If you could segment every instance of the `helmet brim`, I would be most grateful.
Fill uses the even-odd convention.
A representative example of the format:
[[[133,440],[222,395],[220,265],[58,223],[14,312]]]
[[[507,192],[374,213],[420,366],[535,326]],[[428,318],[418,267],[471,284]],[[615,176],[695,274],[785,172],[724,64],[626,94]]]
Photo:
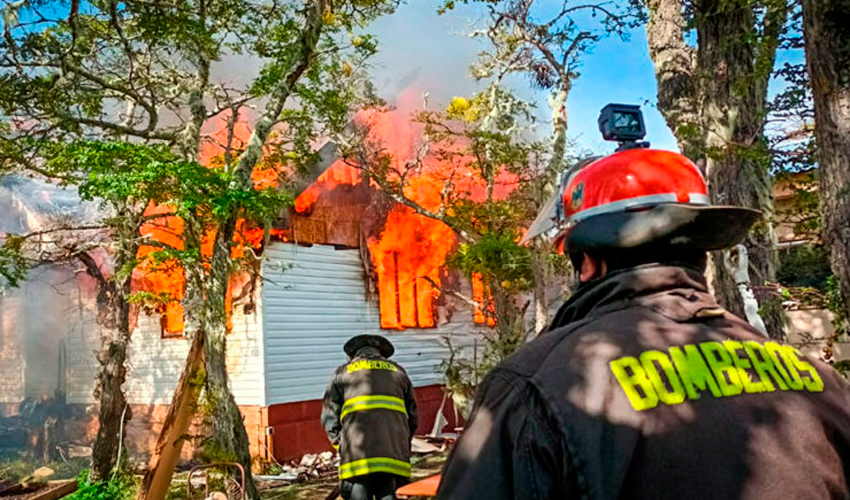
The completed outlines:
[[[729,206],[705,206],[670,203],[655,206],[649,209],[611,213],[594,216],[577,223],[566,235],[565,248],[567,252],[601,249],[626,249],[654,245],[672,246],[710,251],[732,247],[743,241],[754,223],[761,217],[761,212],[753,209]]]
[[[345,343],[344,348],[345,353],[350,357],[354,357],[360,349],[367,346],[376,348],[384,358],[390,358],[394,353],[394,347],[391,342],[382,336],[369,334],[361,334],[350,339]]]
[[[540,211],[519,242],[520,245],[524,245],[541,235],[553,229],[556,225],[555,221],[557,213],[558,200],[560,195],[557,191],[550,198]]]

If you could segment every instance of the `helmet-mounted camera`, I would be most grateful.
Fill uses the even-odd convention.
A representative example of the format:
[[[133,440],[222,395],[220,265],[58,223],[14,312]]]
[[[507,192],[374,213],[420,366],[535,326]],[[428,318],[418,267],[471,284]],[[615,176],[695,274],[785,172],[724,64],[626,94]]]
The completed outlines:
[[[636,105],[618,104],[610,103],[601,110],[598,120],[599,129],[604,139],[610,141],[618,141],[617,151],[635,148],[649,148],[649,143],[640,141],[646,136],[646,129],[640,107]]]

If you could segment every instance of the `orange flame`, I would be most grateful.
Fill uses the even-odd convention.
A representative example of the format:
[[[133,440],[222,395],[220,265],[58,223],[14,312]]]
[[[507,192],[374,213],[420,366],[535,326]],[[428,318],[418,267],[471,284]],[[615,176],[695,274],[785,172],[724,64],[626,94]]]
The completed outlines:
[[[489,285],[484,280],[480,273],[474,273],[472,277],[472,281],[473,299],[476,304],[474,311],[474,322],[477,324],[486,324],[489,326],[495,326],[496,322],[493,300]]]
[[[442,222],[416,214],[408,207],[396,205],[388,216],[382,233],[375,238],[369,238],[368,245],[377,270],[380,302],[381,324],[382,328],[435,327],[435,301],[439,295],[440,271],[455,240],[454,232]]]
[[[390,211],[378,234],[367,234],[367,242],[378,277],[381,327],[394,329],[434,327],[436,323],[436,300],[440,295],[441,271],[456,239],[454,231],[440,221],[419,214],[410,207],[396,203]],[[424,156],[405,180],[404,195],[426,210],[436,212],[443,206],[443,191],[448,184],[455,195],[478,202],[486,200],[486,184],[473,165],[473,158],[456,155],[450,160],[432,154]],[[368,126],[370,140],[378,142],[389,156],[392,171],[403,172],[417,155],[416,143],[422,132],[421,125],[409,121],[420,92],[409,88],[400,98],[399,111],[366,110],[358,114],[356,120]],[[309,188],[296,199],[295,208],[298,213],[307,213],[323,192],[328,192],[340,185],[354,185],[363,181],[359,170],[338,160]],[[475,300],[479,304],[475,316],[476,323],[493,326],[492,304],[488,304],[489,291],[480,278],[473,280]],[[494,181],[493,198],[504,199],[516,188],[517,178],[504,171]]]
[[[347,163],[343,160],[339,159],[332,164],[329,168],[318,177],[316,181],[312,184],[296,198],[294,205],[296,213],[307,213],[317,200],[322,192],[333,190],[336,186],[343,185],[355,185],[359,183],[361,179],[361,172],[355,167]]]
[[[141,263],[134,270],[132,288],[134,292],[144,291],[159,295],[159,300],[166,300],[165,304],[157,307],[157,311],[161,316],[163,334],[176,335],[183,331],[183,309],[181,303],[185,286],[185,276],[183,268],[175,260],[160,262],[153,258],[155,253],[169,247],[179,250],[184,249],[183,234],[184,222],[178,217],[170,214],[174,207],[152,204],[145,212],[146,216],[160,216],[147,221],[140,230],[141,235],[152,243],[140,246],[137,257]],[[213,128],[202,145],[199,156],[201,163],[212,168],[223,168],[223,155],[229,137],[227,113],[218,120],[207,124]],[[238,220],[231,254],[234,259],[243,257],[248,248],[260,249],[265,236],[265,230],[248,224],[243,220]],[[263,189],[276,186],[280,175],[280,166],[261,164],[251,173],[255,189]],[[233,157],[238,158],[252,132],[243,116],[234,124],[231,145]],[[216,232],[208,231],[201,237],[201,253],[206,259],[212,255]],[[228,330],[232,328],[231,318],[233,278],[229,284],[225,306],[228,319]],[[285,239],[285,231],[272,229],[269,236]]]

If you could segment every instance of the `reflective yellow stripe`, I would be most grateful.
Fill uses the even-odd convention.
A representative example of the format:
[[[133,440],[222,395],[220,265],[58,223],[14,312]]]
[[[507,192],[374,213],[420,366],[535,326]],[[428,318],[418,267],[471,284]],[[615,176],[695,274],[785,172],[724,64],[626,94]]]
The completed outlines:
[[[347,371],[350,373],[362,370],[386,370],[395,372],[398,371],[397,366],[390,362],[379,360],[361,360],[350,364],[347,367]]]
[[[352,477],[379,472],[385,472],[409,478],[411,475],[411,465],[404,461],[386,457],[374,457],[341,464],[339,468],[339,478],[344,480]]]
[[[405,404],[403,400],[399,398],[391,396],[375,395],[369,395],[365,396],[360,396],[346,400],[343,405],[340,420],[344,419],[347,415],[353,412],[358,411],[378,409],[386,409],[396,411],[407,414]]]

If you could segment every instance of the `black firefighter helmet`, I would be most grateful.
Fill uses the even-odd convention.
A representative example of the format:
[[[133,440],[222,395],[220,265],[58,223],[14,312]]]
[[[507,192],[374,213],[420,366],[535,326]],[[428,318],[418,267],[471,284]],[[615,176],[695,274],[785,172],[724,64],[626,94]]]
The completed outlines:
[[[394,353],[394,347],[391,342],[384,337],[379,335],[367,334],[362,334],[351,338],[344,344],[344,351],[349,357],[353,358],[362,347],[375,347],[384,358],[390,358]]]

